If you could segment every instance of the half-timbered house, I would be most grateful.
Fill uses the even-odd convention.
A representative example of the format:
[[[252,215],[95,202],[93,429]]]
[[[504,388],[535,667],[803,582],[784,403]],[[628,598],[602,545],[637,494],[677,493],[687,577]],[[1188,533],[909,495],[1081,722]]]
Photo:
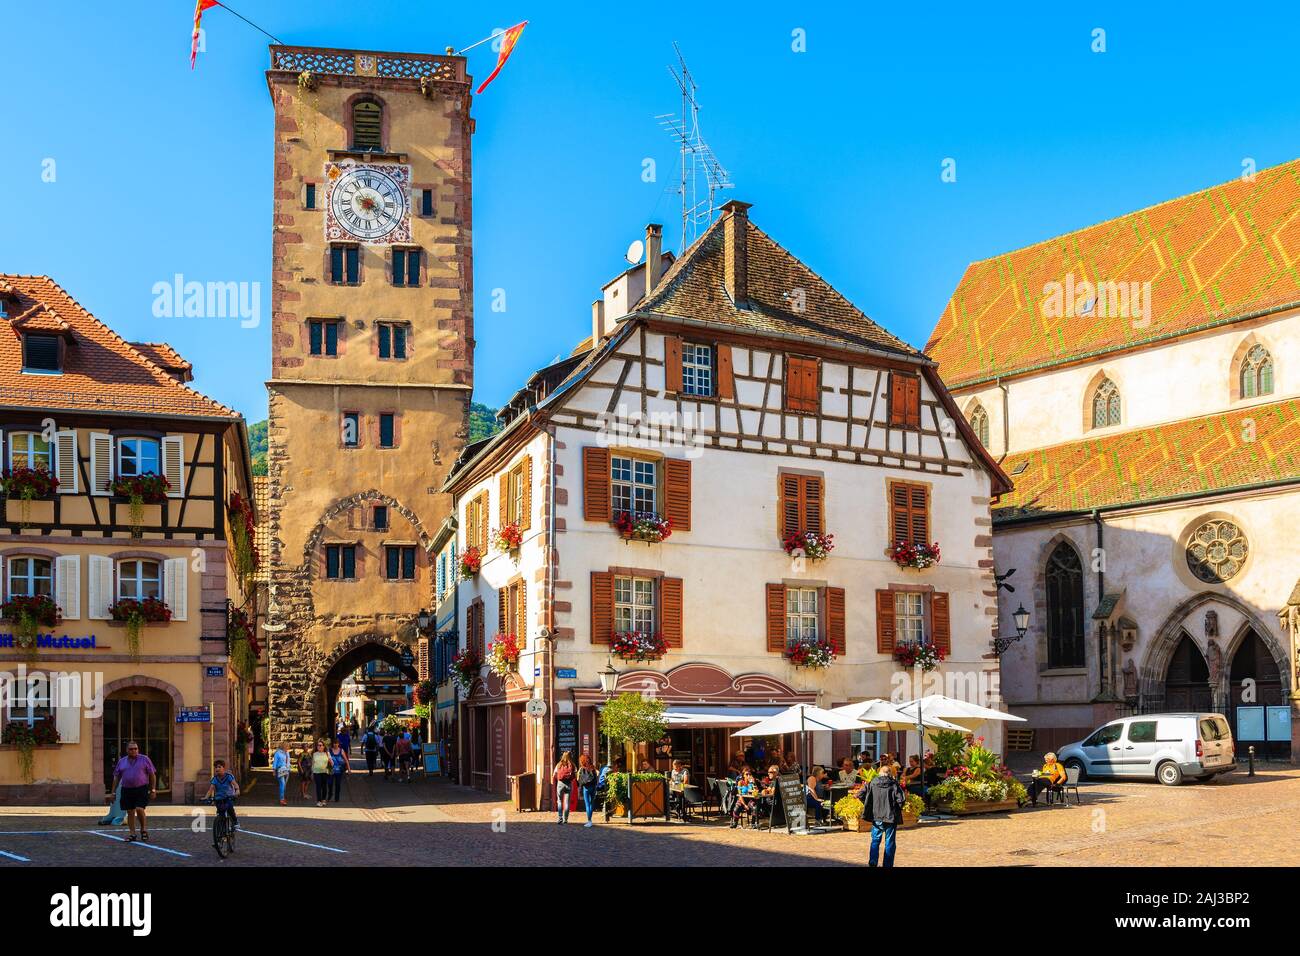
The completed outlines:
[[[604,757],[597,714],[611,693],[649,692],[667,703],[671,734],[639,755],[639,763],[685,759],[698,776],[721,775],[739,745],[732,730],[800,701],[830,706],[871,697],[915,696],[899,660],[914,646],[933,648],[944,658],[926,691],[958,678],[966,691],[996,693],[997,664],[990,648],[997,617],[990,547],[990,501],[1010,484],[969,430],[926,357],[875,323],[750,221],[747,204],[733,201],[705,234],[676,260],[660,251],[660,227],[648,227],[646,263],[618,276],[593,306],[593,336],[569,357],[537,372],[501,412],[504,431],[466,449],[445,485],[455,496],[463,580],[457,602],[462,649],[474,659],[491,661],[494,641],[517,638],[518,660],[482,664],[461,707],[462,780],[487,790],[504,791],[511,776],[532,776],[543,805],[550,765],[564,749]],[[849,754],[854,742],[845,734],[819,744],[810,757],[823,762]],[[526,716],[532,698],[547,704],[541,719]],[[939,560],[924,558],[937,542]]]

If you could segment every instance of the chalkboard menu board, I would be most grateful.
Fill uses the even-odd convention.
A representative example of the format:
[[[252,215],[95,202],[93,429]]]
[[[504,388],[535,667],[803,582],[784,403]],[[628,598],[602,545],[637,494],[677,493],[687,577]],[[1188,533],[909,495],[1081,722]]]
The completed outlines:
[[[788,833],[808,833],[807,809],[804,783],[797,774],[779,775],[779,792],[787,830]]]
[[[578,715],[557,715],[556,720],[556,760],[567,750],[572,754],[575,761],[579,755],[578,744]]]

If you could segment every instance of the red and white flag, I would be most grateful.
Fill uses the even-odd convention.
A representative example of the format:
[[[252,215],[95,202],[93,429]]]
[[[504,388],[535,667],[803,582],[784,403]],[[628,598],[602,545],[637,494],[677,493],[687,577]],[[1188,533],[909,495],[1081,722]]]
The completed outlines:
[[[212,7],[221,5],[218,0],[196,0],[191,49],[191,69],[194,69],[199,45],[201,29],[201,20],[203,11]]]
[[[480,85],[475,92],[480,95],[492,81],[497,77],[513,50],[528,21],[524,21],[509,28],[504,32],[496,66],[492,72]]]

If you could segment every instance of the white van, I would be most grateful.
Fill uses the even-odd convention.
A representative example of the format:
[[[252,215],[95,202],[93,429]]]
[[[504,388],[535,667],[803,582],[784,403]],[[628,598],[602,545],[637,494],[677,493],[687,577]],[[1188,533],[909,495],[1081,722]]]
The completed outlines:
[[[1236,769],[1234,743],[1228,723],[1223,715],[1211,713],[1172,713],[1138,715],[1118,719],[1099,728],[1081,742],[1068,745],[1058,750],[1058,759],[1067,767],[1079,768],[1083,776],[1107,776],[1156,780],[1167,785],[1178,785],[1186,777],[1204,780]]]

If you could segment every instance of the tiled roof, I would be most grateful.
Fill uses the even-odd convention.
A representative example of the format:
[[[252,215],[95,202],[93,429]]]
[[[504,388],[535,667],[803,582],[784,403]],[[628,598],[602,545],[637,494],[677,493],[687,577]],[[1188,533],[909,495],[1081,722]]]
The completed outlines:
[[[1256,173],[1252,181],[1239,179],[968,266],[924,351],[938,363],[945,382],[954,387],[1136,345],[1300,303],[1300,159]],[[1049,283],[1064,285],[1070,275],[1076,293],[1081,282],[1150,283],[1150,310],[1144,315],[1133,308],[1123,315],[1103,315],[1097,303],[1087,310],[1086,293],[1080,293],[1078,311],[1063,318],[1053,313]]]
[[[718,219],[669,269],[653,291],[635,307],[635,312],[668,315],[733,326],[742,332],[805,336],[832,346],[866,347],[917,356],[916,350],[875,323],[819,276],[746,219],[747,293],[749,308],[738,308],[726,293],[724,281],[724,251],[725,217]],[[802,307],[796,308],[796,296],[803,296]]]
[[[181,384],[153,359],[157,356],[169,361],[185,361],[166,345],[143,349],[131,345],[78,304],[67,292],[46,276],[0,275],[0,283],[11,288],[9,310],[12,316],[8,333],[0,335],[0,405],[55,409],[142,412],[164,415],[239,418],[238,413]],[[58,376],[22,373],[22,343],[18,328],[47,330],[63,330],[72,337],[65,351],[64,370]],[[0,334],[6,330],[0,321]]]
[[[269,478],[265,476],[252,476],[253,498],[256,518],[254,544],[261,563],[255,579],[259,581],[269,581],[270,543],[270,491]]]
[[[1178,495],[1215,492],[1279,480],[1300,479],[1300,400],[1293,399],[1119,433],[1009,455],[1002,465],[1015,481],[1015,490],[1001,497],[994,509],[994,522],[1022,517],[1147,502]]]
[[[130,344],[132,348],[139,352],[155,364],[167,371],[179,373],[188,375],[192,370],[192,363],[182,357],[168,343],[145,343],[135,342]]]

